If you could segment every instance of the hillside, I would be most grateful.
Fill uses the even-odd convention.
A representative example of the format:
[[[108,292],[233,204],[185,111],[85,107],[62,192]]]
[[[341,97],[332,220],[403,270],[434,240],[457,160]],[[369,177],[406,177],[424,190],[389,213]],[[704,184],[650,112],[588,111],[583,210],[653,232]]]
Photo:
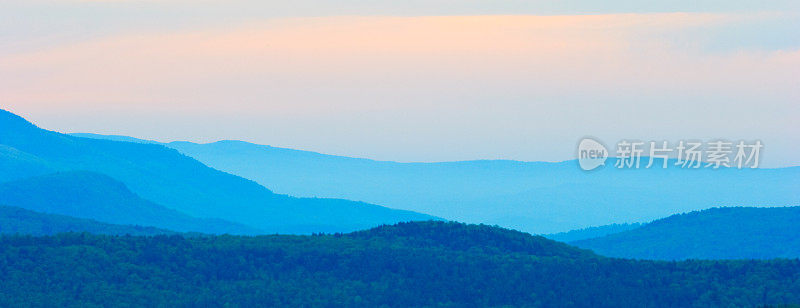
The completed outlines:
[[[717,208],[676,215],[654,221],[635,229],[592,239],[570,242],[570,244],[593,251],[604,256],[628,258],[670,260],[695,259],[758,259],[781,258],[800,258],[800,207],[778,207],[768,208],[734,207],[732,208]]]
[[[0,183],[4,182],[36,175],[40,175],[53,172],[54,169],[48,165],[47,161],[33,155],[20,151],[12,147],[0,143]]]
[[[470,225],[452,222],[416,222],[381,226],[369,230],[353,232],[346,236],[360,240],[381,241],[414,247],[437,247],[451,250],[466,251],[478,251],[496,254],[503,254],[516,253],[546,257],[589,258],[596,257],[593,253],[570,246],[566,244],[514,230],[503,229],[495,226],[479,225]]]
[[[0,109],[0,145],[4,145],[7,153],[18,153],[13,155],[0,155],[0,167],[9,166],[15,172],[3,180],[7,181],[59,171],[84,170],[107,175],[123,183],[134,193],[145,199],[191,216],[205,218],[217,218],[243,224],[271,233],[301,233],[347,231],[362,229],[382,224],[404,221],[434,219],[434,217],[413,212],[390,209],[373,204],[337,199],[297,198],[273,193],[266,188],[252,181],[210,168],[195,160],[158,144],[145,144],[75,137],[41,129],[22,118]],[[17,168],[16,165],[31,165],[31,168]]]
[[[46,306],[274,306],[287,307],[310,306],[415,307],[424,306],[477,307],[517,306],[574,307],[748,307],[770,304],[800,303],[800,260],[755,261],[707,261],[661,262],[609,259],[550,240],[494,227],[435,222],[416,222],[382,227],[353,234],[243,237],[229,236],[186,238],[180,236],[122,237],[64,234],[53,237],[0,237],[0,270],[5,276],[0,282],[0,306],[18,306],[24,303]]]
[[[682,169],[675,167],[665,169],[616,170],[613,159],[606,163],[607,167],[591,172],[582,172],[575,161],[552,163],[497,160],[426,163],[402,163],[345,157],[260,145],[239,141],[222,141],[206,144],[175,142],[165,144],[214,168],[253,180],[280,193],[296,196],[341,198],[379,204],[394,208],[426,213],[447,219],[475,223],[495,224],[532,233],[555,233],[595,226],[624,222],[646,222],[677,213],[703,209],[713,206],[769,206],[800,205],[800,167],[774,169],[740,170],[733,169],[713,170]],[[108,138],[100,135],[90,135],[94,138]]]
[[[113,224],[149,226],[185,232],[199,232],[215,234],[258,234],[262,232],[254,228],[217,219],[198,219],[142,199],[131,191],[123,184],[107,176],[95,173],[82,171],[70,171],[13,181],[0,184],[0,203],[44,213],[65,215],[79,218],[90,219]]]
[[[129,225],[118,225],[110,224],[88,219],[83,219],[62,215],[40,213],[16,207],[0,206],[0,234],[13,234],[39,236],[52,235],[68,232],[85,232],[95,234],[122,235],[144,236],[177,234],[176,232],[152,227],[148,227]]]
[[[585,228],[552,234],[541,235],[549,239],[562,242],[569,242],[600,237],[611,234],[618,233],[638,228],[643,225],[639,223],[624,223],[620,224],[613,224],[601,226]]]

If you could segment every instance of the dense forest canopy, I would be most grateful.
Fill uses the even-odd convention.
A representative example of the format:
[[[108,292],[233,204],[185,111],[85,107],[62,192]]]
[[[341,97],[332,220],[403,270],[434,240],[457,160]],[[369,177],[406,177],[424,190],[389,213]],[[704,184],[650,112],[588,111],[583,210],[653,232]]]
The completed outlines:
[[[356,233],[306,236],[275,235],[254,237],[224,236],[185,237],[180,235],[136,236],[114,236],[71,233],[47,237],[2,236],[0,244],[0,306],[36,305],[47,306],[350,306],[513,306],[676,307],[756,306],[766,304],[800,303],[800,260],[742,261],[690,261],[676,262],[638,261],[608,258],[540,237],[489,226],[438,222],[417,222],[386,226]]]

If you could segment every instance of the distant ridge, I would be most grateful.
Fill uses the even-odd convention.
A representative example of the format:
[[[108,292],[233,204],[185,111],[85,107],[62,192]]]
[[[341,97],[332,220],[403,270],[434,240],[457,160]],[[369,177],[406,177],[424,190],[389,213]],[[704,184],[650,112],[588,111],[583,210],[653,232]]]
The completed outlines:
[[[0,203],[44,213],[65,215],[85,219],[90,219],[112,224],[149,226],[185,232],[199,232],[215,234],[234,234],[253,235],[263,233],[263,231],[250,227],[217,219],[198,219],[164,207],[142,199],[131,191],[123,184],[105,175],[84,171],[68,171],[4,183],[0,183]]]
[[[221,141],[205,144],[186,142],[172,142],[165,145],[214,168],[253,180],[277,192],[298,196],[316,196],[356,200],[425,213],[457,221],[492,224],[538,234],[547,234],[610,224],[645,222],[678,213],[704,209],[714,206],[776,206],[800,204],[800,167],[746,170],[726,169],[682,169],[678,167],[631,170],[614,169],[614,159],[607,161],[605,166],[591,172],[581,171],[574,160],[554,163],[499,160],[487,160],[429,163],[401,163],[339,156],[254,144],[241,141]]]
[[[4,145],[7,153],[24,153],[24,155],[0,155],[0,167],[7,166],[15,172],[2,180],[9,181],[61,171],[88,171],[106,175],[125,184],[128,189],[144,199],[198,218],[217,218],[241,224],[270,233],[348,232],[384,224],[406,221],[438,219],[435,217],[410,211],[396,210],[372,204],[339,199],[298,198],[274,193],[253,181],[213,169],[191,158],[158,144],[145,144],[75,137],[41,129],[19,117],[6,111],[0,111],[0,145]],[[25,156],[25,162],[37,162],[34,167],[23,169],[14,167],[23,164],[16,158]]]
[[[0,234],[12,235],[16,234],[20,235],[45,236],[69,232],[85,232],[94,234],[117,235],[147,236],[152,235],[168,235],[177,234],[177,232],[151,227],[128,225],[117,225],[105,223],[94,220],[77,218],[64,215],[48,214],[32,211],[16,207],[0,206]]]
[[[569,242],[599,237],[622,232],[634,229],[641,227],[644,224],[638,223],[624,223],[620,224],[613,224],[586,228],[553,234],[541,235],[550,239],[563,242]]]
[[[71,133],[67,135],[76,137],[96,139],[110,140],[112,141],[129,142],[147,144],[162,144],[162,143],[154,141],[141,139],[127,136],[117,135],[105,135],[89,133]]]
[[[800,258],[800,206],[771,208],[736,207],[714,208],[706,210],[674,215],[645,224],[639,228],[596,238],[576,241],[569,243],[582,248],[590,249],[601,255],[612,257],[667,260],[700,259],[759,259],[782,258]]]

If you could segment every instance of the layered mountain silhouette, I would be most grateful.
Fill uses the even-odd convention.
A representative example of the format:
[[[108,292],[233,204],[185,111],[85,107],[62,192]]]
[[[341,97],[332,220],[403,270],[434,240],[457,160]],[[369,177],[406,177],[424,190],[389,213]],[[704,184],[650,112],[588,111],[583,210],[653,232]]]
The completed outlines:
[[[533,233],[553,233],[607,224],[645,222],[679,213],[719,206],[777,206],[800,205],[800,167],[772,169],[682,169],[676,166],[665,169],[658,168],[630,170],[613,168],[614,158],[607,161],[605,167],[591,172],[581,171],[574,160],[555,163],[496,160],[431,163],[402,163],[353,158],[253,144],[240,141],[221,141],[207,144],[175,142],[165,144],[214,168],[253,180],[278,192],[298,196],[315,196],[360,200],[395,208],[427,213],[448,219],[473,223],[494,224]],[[121,136],[106,136],[86,134],[85,137],[106,138],[146,143],[150,141]]]
[[[70,232],[115,235],[149,236],[156,235],[166,235],[177,234],[176,232],[152,227],[147,227],[131,225],[118,225],[100,222],[95,220],[78,218],[62,215],[41,213],[16,207],[0,206],[0,234],[13,235],[49,236],[61,233]]]
[[[372,204],[338,199],[296,198],[275,193],[253,181],[213,169],[193,159],[161,145],[82,138],[41,129],[22,118],[9,112],[0,110],[0,181],[11,181],[63,171],[87,171],[106,175],[124,184],[129,190],[143,199],[197,218],[217,218],[241,224],[269,233],[343,232],[403,221],[436,219],[434,217],[409,211],[395,210]]]
[[[133,193],[123,184],[105,175],[84,171],[69,171],[23,179],[0,184],[0,204],[11,204],[15,206],[43,213],[66,215],[78,218],[90,219],[115,224],[149,226],[184,232],[201,232],[215,234],[244,234],[251,235],[264,233],[258,229],[217,219],[198,219],[143,199]]]
[[[583,248],[592,250],[604,256],[643,259],[679,260],[686,259],[758,259],[781,258],[800,258],[800,207],[775,207],[769,208],[734,207],[730,208],[715,208],[670,216],[644,225],[638,228],[591,239],[570,242],[570,244]]]

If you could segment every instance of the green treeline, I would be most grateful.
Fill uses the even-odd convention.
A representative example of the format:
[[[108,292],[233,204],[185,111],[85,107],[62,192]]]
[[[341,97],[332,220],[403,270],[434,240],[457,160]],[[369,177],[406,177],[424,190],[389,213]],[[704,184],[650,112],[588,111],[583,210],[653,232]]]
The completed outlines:
[[[424,306],[483,307],[487,306],[698,307],[756,306],[800,303],[800,260],[738,261],[641,261],[607,258],[557,242],[519,232],[489,226],[436,222],[420,222],[394,225],[348,234],[301,236],[280,235],[252,237],[230,236],[208,236],[186,237],[178,235],[139,236],[116,236],[69,233],[46,237],[2,236],[0,242],[0,306],[208,306],[338,306],[397,307]]]

